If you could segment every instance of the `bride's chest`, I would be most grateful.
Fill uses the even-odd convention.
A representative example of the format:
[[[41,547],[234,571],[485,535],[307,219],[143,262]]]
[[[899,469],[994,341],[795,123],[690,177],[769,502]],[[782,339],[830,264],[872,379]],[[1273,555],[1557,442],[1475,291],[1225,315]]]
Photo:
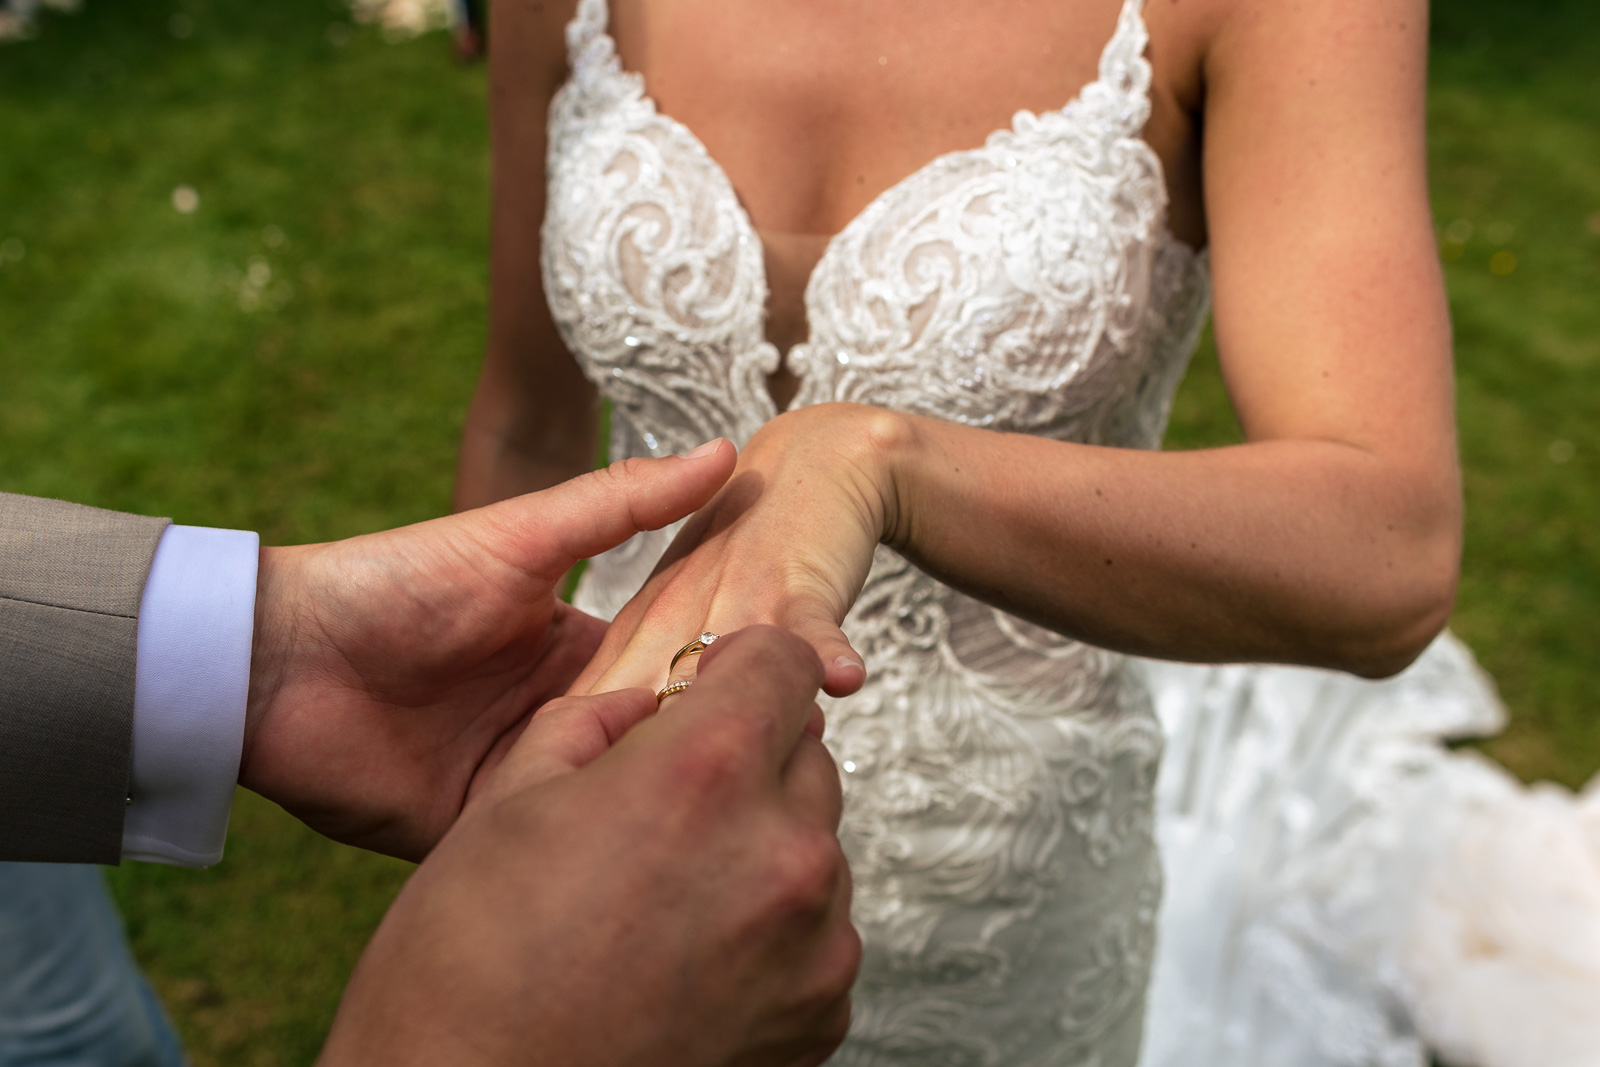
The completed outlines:
[[[882,192],[828,241],[804,291],[808,339],[791,350],[787,364],[800,381],[797,405],[843,399],[897,408],[977,425],[1093,440],[1084,418],[1134,401],[1151,372],[1165,304],[1193,271],[1194,262],[1167,232],[1160,160],[1138,136],[1150,109],[1141,24],[1126,17],[1100,63],[1100,74],[1067,107],[1037,116],[1023,111],[978,148],[940,156]],[[571,351],[622,414],[666,448],[720,433],[743,439],[776,413],[766,382],[780,361],[763,328],[769,292],[761,241],[727,174],[691,129],[658,111],[639,77],[622,70],[610,39],[599,33],[574,54],[574,76],[552,103],[543,261],[546,296]]]
[[[758,229],[786,233],[836,234],[880,192],[936,157],[983,143],[990,131],[1006,126],[1019,107],[1039,113],[1059,108],[1096,77],[1100,46],[1114,34],[1119,0],[930,0],[917,6],[864,4],[856,0],[611,0],[609,28],[623,70],[639,72],[657,108],[693,131],[727,176]]]

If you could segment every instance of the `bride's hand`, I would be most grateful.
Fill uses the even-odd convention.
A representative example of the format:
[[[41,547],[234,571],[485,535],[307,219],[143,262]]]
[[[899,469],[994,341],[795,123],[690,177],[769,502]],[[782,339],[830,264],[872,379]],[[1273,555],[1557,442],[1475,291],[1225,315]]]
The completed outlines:
[[[723,634],[762,622],[788,629],[811,643],[825,667],[824,691],[836,696],[856,691],[865,679],[865,665],[838,626],[867,578],[875,546],[896,521],[893,481],[887,461],[906,433],[904,420],[894,413],[860,405],[833,403],[799,409],[770,420],[747,444],[727,485],[703,508],[690,518],[642,589],[617,616],[592,663],[575,682],[573,692],[596,692],[631,686],[661,687],[668,681],[668,664],[674,652],[705,631]],[[692,657],[672,673],[674,679],[693,676]]]

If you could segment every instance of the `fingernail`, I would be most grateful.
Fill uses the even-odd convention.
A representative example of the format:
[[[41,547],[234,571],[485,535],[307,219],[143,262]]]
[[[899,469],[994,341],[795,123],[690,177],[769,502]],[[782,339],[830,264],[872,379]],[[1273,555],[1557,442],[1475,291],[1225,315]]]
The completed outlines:
[[[833,662],[834,668],[855,668],[864,671],[865,667],[861,660],[855,657],[847,655],[839,655]]]
[[[720,443],[721,439],[719,438],[705,443],[682,456],[686,459],[694,459],[701,458],[714,452]]]

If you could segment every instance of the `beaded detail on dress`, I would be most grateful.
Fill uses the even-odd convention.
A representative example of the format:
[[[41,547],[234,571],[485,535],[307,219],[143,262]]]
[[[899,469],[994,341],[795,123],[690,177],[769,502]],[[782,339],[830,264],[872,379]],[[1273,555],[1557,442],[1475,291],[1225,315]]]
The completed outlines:
[[[870,666],[864,690],[829,707],[829,745],[847,773],[843,837],[855,878],[855,917],[867,943],[850,1038],[833,1062],[855,1067],[1067,1064],[1130,1067],[1135,1063],[1160,890],[1151,814],[1161,738],[1142,677],[1124,657],[1062,638],[948,589],[882,547],[845,629]],[[1126,0],[1095,80],[1058,112],[1022,113],[978,148],[941,156],[880,195],[829,243],[805,290],[810,336],[786,357],[800,384],[795,406],[838,400],[872,404],[982,427],[1104,445],[1155,448],[1209,303],[1207,261],[1169,235],[1161,163],[1139,136],[1150,112],[1142,0]],[[613,405],[612,458],[678,452],[721,434],[743,443],[777,410],[766,385],[780,358],[762,331],[767,288],[760,240],[724,174],[690,130],[657,111],[640,77],[620,68],[602,0],[582,0],[567,35],[573,73],[551,105],[543,280],[554,318],[572,354]],[[672,531],[642,535],[591,563],[576,601],[608,618],[642,585]]]

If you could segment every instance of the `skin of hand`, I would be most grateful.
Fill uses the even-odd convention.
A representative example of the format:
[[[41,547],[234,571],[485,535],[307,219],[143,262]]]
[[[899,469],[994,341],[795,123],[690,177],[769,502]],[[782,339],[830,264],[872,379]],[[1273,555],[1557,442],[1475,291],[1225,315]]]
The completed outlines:
[[[736,460],[733,445],[717,440],[684,457],[626,461],[547,490],[454,516],[328,544],[261,549],[252,668],[239,781],[336,840],[410,859],[421,859],[447,830],[481,782],[504,757],[537,707],[565,691],[599,645],[605,625],[558,600],[556,587],[570,566],[643,530],[664,526],[701,507],[726,480]]]
[[[756,628],[728,636],[707,652],[695,686],[660,707],[647,689],[560,699],[541,709],[441,842],[400,893],[353,973],[320,1064],[523,1064],[532,1067],[806,1067],[822,1062],[844,1037],[861,942],[849,920],[849,873],[836,837],[841,804],[839,776],[823,745],[814,700],[822,669],[802,640],[773,628]]]
[[[880,457],[892,447],[874,431],[879,425],[891,433],[898,417],[874,408],[842,403],[806,407],[771,420],[748,443],[728,484],[680,532],[647,583],[615,619],[593,661],[575,683],[574,692],[593,692],[634,685],[659,687],[667,681],[667,666],[675,650],[704,630],[723,633],[757,624],[775,624],[808,640],[827,668],[823,689],[835,697],[856,691],[865,679],[865,666],[839,626],[865,581],[877,543],[896,522],[892,480]],[[673,671],[673,678],[693,676],[692,658]]]

